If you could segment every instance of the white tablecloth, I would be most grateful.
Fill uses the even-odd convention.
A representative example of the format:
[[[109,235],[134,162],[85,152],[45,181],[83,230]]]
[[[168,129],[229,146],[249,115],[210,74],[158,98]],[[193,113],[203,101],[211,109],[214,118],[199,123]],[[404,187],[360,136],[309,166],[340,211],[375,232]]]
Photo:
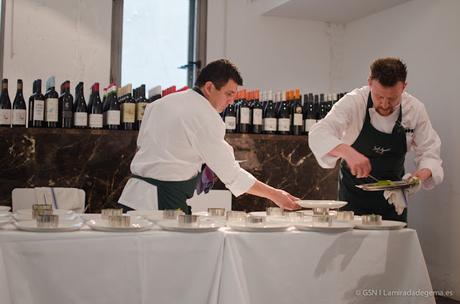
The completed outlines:
[[[69,233],[31,233],[0,229],[0,304],[109,303],[215,303],[222,304],[277,303],[434,303],[434,297],[409,297],[389,296],[390,291],[428,292],[432,289],[416,232],[410,229],[398,231],[352,231],[340,234],[330,234],[294,231],[279,233],[241,233],[225,230],[208,233],[177,233],[154,230],[140,233],[107,233],[85,230]],[[381,296],[370,296],[378,292]]]
[[[108,233],[89,231],[83,231],[68,233],[31,233],[15,231],[4,231],[0,230],[0,303],[54,304],[81,303],[89,304],[116,303],[216,303],[217,299],[224,241],[224,235],[220,232],[192,234],[152,231],[140,233]]]
[[[435,303],[432,295],[425,297],[426,293],[431,292],[432,288],[416,232],[410,228],[398,231],[361,231],[355,230],[339,234],[314,233],[309,232],[259,233],[241,233],[229,232],[226,235],[219,304],[247,304],[312,303],[316,304],[325,303]],[[403,295],[405,290],[407,294],[422,294],[418,296],[395,296],[399,292]]]

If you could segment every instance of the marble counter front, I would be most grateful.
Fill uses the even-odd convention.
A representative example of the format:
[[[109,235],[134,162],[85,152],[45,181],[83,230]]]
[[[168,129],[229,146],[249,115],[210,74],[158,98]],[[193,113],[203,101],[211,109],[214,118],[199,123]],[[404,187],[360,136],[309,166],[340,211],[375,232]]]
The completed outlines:
[[[130,174],[129,166],[136,149],[137,131],[125,131],[74,129],[50,129],[0,128],[0,205],[11,205],[11,192],[14,188],[27,187],[73,187],[85,189],[88,212],[97,212],[102,208],[108,208],[115,204]],[[281,188],[301,198],[308,199],[335,199],[337,191],[337,169],[327,170],[320,168],[308,146],[307,136],[239,134],[228,134],[225,139],[234,147],[236,159],[245,161],[240,164],[260,180],[274,187]],[[249,195],[243,195],[237,198],[233,197],[233,209],[250,211],[263,210],[272,202]],[[224,189],[223,183],[217,183],[216,189]]]

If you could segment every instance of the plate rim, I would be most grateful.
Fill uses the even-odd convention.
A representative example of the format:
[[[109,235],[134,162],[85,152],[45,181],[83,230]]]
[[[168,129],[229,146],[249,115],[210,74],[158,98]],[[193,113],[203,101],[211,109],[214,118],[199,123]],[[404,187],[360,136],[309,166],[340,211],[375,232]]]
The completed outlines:
[[[211,226],[207,225],[207,227],[196,227],[178,226],[178,223],[173,221],[160,221],[156,223],[160,228],[167,231],[182,232],[213,232],[219,230],[219,229],[224,226],[219,225]],[[170,225],[173,224],[175,225]]]
[[[83,226],[85,224],[81,221],[75,221],[74,225],[73,225],[69,227],[58,227],[54,228],[48,227],[50,228],[42,227],[31,227],[23,226],[24,223],[29,222],[35,223],[36,221],[32,220],[28,220],[26,221],[13,221],[13,224],[16,228],[18,230],[30,232],[71,232],[80,230]]]

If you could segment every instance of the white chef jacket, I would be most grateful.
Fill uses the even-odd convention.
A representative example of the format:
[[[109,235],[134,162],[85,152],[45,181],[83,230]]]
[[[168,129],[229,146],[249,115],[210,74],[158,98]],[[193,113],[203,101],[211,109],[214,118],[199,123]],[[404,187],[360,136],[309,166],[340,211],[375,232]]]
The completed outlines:
[[[224,140],[225,132],[225,125],[221,117],[206,98],[193,90],[189,90],[168,95],[147,106],[144,115],[137,141],[138,149],[131,163],[131,172],[136,175],[164,181],[182,181],[189,180],[200,172],[203,163],[207,164],[234,195],[238,196],[248,191],[256,181],[255,177],[240,167],[234,156],[233,148]],[[134,209],[158,209],[156,187],[142,180],[135,178],[130,178],[127,183],[118,202]]]
[[[347,94],[336,103],[326,117],[318,122],[309,131],[309,145],[320,166],[324,168],[334,168],[339,157],[327,155],[330,151],[340,144],[344,143],[349,145],[353,144],[359,135],[363,126],[366,113],[368,97],[370,90],[369,86],[364,86]],[[433,176],[423,183],[424,189],[430,189],[442,182],[444,175],[440,155],[441,141],[435,130],[433,129],[424,105],[416,98],[405,91],[401,97],[402,117],[401,125],[406,129],[413,129],[413,132],[406,132],[407,151],[415,151],[415,161],[417,169],[427,168],[431,170]],[[390,116],[382,116],[373,108],[369,109],[371,123],[378,131],[390,134],[399,115],[400,109],[399,104]]]

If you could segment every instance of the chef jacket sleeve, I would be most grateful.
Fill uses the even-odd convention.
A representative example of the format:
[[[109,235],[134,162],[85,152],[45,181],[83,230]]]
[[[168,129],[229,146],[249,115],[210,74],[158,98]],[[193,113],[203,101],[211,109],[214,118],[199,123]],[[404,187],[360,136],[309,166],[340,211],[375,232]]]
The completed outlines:
[[[233,148],[224,140],[225,132],[225,125],[219,115],[212,115],[208,116],[200,115],[187,115],[182,121],[183,126],[191,145],[197,152],[203,161],[219,178],[234,195],[238,196],[248,191],[255,183],[256,179],[252,174],[241,168],[235,158]]]

